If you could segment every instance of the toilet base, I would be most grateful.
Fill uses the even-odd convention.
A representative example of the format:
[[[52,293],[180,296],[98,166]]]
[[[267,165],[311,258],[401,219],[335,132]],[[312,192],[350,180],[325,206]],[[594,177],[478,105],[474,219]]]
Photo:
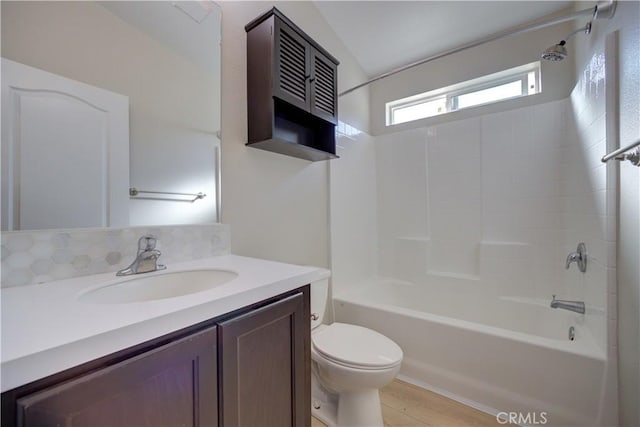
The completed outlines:
[[[366,389],[356,392],[347,392],[340,394],[338,401],[337,418],[337,426],[370,427],[383,427],[383,422],[379,394],[377,389]]]
[[[312,407],[312,416],[316,418],[329,427],[335,427],[337,423],[337,411],[338,399],[336,395],[323,388],[319,383],[314,372],[312,375],[312,399],[311,403]]]
[[[345,392],[338,394],[332,393],[323,388],[317,381],[314,374],[312,378],[312,415],[329,427],[383,427],[383,421],[378,389],[366,389],[355,392]]]

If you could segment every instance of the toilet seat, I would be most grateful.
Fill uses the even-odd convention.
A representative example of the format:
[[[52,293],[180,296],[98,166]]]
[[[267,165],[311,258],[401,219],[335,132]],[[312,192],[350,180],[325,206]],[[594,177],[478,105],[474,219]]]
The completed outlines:
[[[355,325],[339,323],[334,323],[315,332],[312,336],[312,342],[315,350],[325,358],[337,364],[353,368],[369,370],[387,369],[398,365],[402,362],[403,354],[401,348],[394,342],[385,336],[370,329]]]

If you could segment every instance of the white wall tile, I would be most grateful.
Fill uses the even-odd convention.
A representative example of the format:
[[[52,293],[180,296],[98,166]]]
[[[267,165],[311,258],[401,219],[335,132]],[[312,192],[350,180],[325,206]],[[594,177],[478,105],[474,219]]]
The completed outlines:
[[[376,162],[377,157],[388,158],[396,152],[387,149],[387,144],[383,143],[377,146],[371,136],[363,132],[354,132],[352,127],[351,137],[339,136],[338,141],[340,159],[329,162],[331,180],[330,184],[331,196],[331,215],[330,239],[333,277],[331,286],[343,289],[377,274],[377,264],[383,260],[387,269],[391,268],[393,260],[392,255],[377,248],[390,246],[378,243],[386,239],[393,233],[387,231],[379,233],[377,226],[380,218],[388,216],[386,206],[392,206],[412,200],[406,193],[397,194],[390,190],[384,192],[384,204],[378,204],[377,178],[378,168]],[[395,182],[387,182],[392,189],[396,186]],[[425,200],[423,196],[415,199],[419,202]],[[379,157],[377,151],[378,147],[382,152]]]
[[[613,230],[615,222],[610,215],[615,212],[616,198],[610,189],[613,178],[609,165],[602,164],[600,160],[606,151],[607,119],[605,114],[604,71],[601,53],[596,52],[586,66],[578,83],[571,94],[570,110],[574,119],[569,121],[574,126],[574,130],[570,130],[572,149],[572,159],[567,170],[570,174],[568,183],[572,196],[565,199],[565,210],[569,215],[563,216],[565,231],[565,247],[583,240],[587,245],[589,261],[583,284],[586,305],[596,310],[588,312],[587,325],[601,347],[605,349],[607,345],[607,326],[605,313],[611,310],[611,298],[607,291],[611,277],[608,268],[612,262],[615,266],[615,242],[607,242],[609,236],[615,236]]]

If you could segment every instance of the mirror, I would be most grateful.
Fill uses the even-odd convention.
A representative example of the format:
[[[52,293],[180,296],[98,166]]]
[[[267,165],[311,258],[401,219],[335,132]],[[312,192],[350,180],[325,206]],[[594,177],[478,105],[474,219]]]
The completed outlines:
[[[110,136],[93,150],[105,156],[98,162],[89,150],[70,167],[56,171],[57,159],[85,149],[86,145],[58,148],[46,132],[43,140],[21,149],[15,142],[15,134],[30,135],[35,126],[26,121],[27,114],[5,118],[5,84],[3,84],[3,169],[2,230],[78,227],[210,223],[218,221],[219,204],[220,126],[220,60],[221,14],[218,5],[209,1],[28,2],[18,1],[1,1],[3,75],[6,60],[37,69],[98,91],[105,91],[128,101],[128,112],[118,114],[128,120],[128,131],[98,130],[98,134]],[[97,224],[84,222],[71,200],[63,204],[64,223],[56,224],[54,212],[47,203],[53,203],[63,195],[61,182],[52,178],[72,172],[77,173],[69,195],[83,208],[99,204],[106,206],[107,213],[96,213],[101,218]],[[27,170],[49,171],[49,178],[41,178],[35,203],[28,204],[26,195],[20,196],[20,185],[28,186]],[[90,186],[90,171],[103,166],[107,172],[97,191]],[[108,214],[117,200],[123,201],[124,215]],[[55,131],[63,120],[41,112]],[[113,144],[122,144],[128,134],[128,150],[111,152]],[[27,221],[38,212],[43,213],[48,222]],[[77,129],[94,119],[75,121],[71,127]],[[117,196],[91,197],[102,189],[106,195],[111,190]],[[113,165],[129,156],[123,167],[114,170]],[[50,99],[59,92],[47,91],[48,103],[59,102]],[[97,116],[96,123],[111,122],[112,113],[106,120]],[[8,225],[4,218],[13,216],[15,225]],[[41,155],[38,161],[31,161],[31,152]],[[105,112],[101,107],[85,102],[97,111]],[[31,105],[14,97],[12,103]],[[31,113],[40,107],[32,102]],[[66,99],[78,103],[73,97],[65,94]],[[11,132],[8,124],[18,123]],[[67,140],[66,133],[56,139]],[[113,137],[119,131],[124,138]],[[66,112],[59,114],[62,119],[68,116]],[[8,141],[15,145],[7,150]]]

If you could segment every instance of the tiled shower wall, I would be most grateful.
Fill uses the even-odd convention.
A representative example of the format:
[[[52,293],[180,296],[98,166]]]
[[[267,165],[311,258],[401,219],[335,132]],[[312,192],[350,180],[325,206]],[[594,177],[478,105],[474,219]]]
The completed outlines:
[[[568,296],[585,301],[587,312],[585,317],[587,325],[603,348],[607,348],[606,336],[610,347],[615,347],[616,331],[615,327],[616,315],[615,305],[616,299],[615,287],[616,279],[616,211],[617,165],[614,161],[603,165],[600,159],[606,153],[614,149],[612,140],[607,149],[607,137],[614,123],[608,123],[607,110],[607,91],[616,90],[606,79],[606,60],[603,46],[594,53],[585,67],[570,97],[569,111],[572,124],[570,155],[573,161],[568,163],[565,173],[566,196],[564,200],[565,225],[564,251],[573,251],[578,242],[585,242],[589,256],[586,273],[565,276]],[[613,326],[607,335],[607,320]],[[609,139],[616,140],[609,134]]]
[[[604,351],[605,345],[604,314],[606,306],[607,258],[614,245],[603,237],[607,198],[604,167],[597,164],[604,153],[604,105],[594,108],[591,103],[576,98],[578,87],[572,98],[529,107],[380,136],[376,138],[377,149],[379,268],[380,276],[397,278],[418,284],[444,277],[461,279],[473,290],[495,295],[533,298],[547,305],[554,293],[560,298],[586,301],[588,309],[587,324]],[[580,273],[574,264],[565,270],[565,258],[581,241],[585,241],[593,264],[586,274]]]
[[[18,286],[45,282],[98,273],[115,272],[128,266],[135,258],[140,236],[151,234],[157,238],[157,248],[163,253],[159,262],[167,264],[212,256],[222,255],[230,253],[230,227],[219,223],[209,225],[186,225],[116,228],[76,229],[9,232],[2,232],[1,252],[2,262],[1,278],[2,287]]]

